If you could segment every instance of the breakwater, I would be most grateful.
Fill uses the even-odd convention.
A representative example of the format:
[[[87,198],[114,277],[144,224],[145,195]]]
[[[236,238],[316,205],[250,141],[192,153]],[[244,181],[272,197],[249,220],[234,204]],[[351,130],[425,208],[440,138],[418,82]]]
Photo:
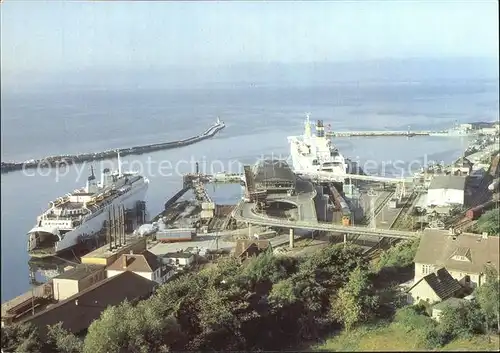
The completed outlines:
[[[176,141],[152,144],[118,149],[114,149],[101,152],[86,153],[74,155],[65,155],[51,156],[36,160],[30,160],[22,162],[1,162],[1,173],[7,173],[13,171],[36,168],[59,167],[63,167],[68,165],[94,161],[115,158],[118,152],[121,156],[132,155],[140,155],[145,153],[182,147],[190,145],[212,137],[225,127],[224,123],[218,120],[216,123],[209,127],[206,131],[199,135],[185,139]]]
[[[335,132],[327,132],[326,135],[330,137],[395,137],[404,136],[408,137],[421,136],[428,136],[436,132],[426,131],[413,131],[415,132],[407,131],[339,131]]]

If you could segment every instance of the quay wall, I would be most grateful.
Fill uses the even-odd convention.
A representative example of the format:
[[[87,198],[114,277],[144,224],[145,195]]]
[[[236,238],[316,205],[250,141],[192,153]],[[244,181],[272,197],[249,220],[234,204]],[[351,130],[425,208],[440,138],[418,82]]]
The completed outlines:
[[[219,123],[213,125],[200,135],[181,140],[133,147],[109,150],[101,152],[79,154],[77,155],[62,155],[46,157],[42,159],[22,162],[1,162],[1,173],[8,173],[8,172],[41,167],[57,167],[86,162],[95,161],[113,158],[117,156],[118,151],[121,156],[134,155],[139,155],[156,151],[184,147],[212,137],[225,127],[225,123]]]

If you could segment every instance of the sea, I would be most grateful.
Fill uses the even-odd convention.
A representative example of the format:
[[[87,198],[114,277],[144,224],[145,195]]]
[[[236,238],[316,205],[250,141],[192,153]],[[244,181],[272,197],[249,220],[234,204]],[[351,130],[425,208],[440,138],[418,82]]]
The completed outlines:
[[[310,113],[311,121],[322,120],[332,131],[365,130],[443,130],[451,127],[457,122],[498,121],[498,79],[472,81],[442,80],[423,82],[382,81],[368,84],[350,83],[323,83],[304,85],[266,85],[244,84],[197,88],[113,87],[108,89],[76,88],[16,90],[2,89],[2,138],[1,161],[21,161],[59,154],[72,154],[183,139],[203,132],[220,117],[227,126],[215,137],[190,146],[137,156],[123,157],[123,169],[132,169],[143,173],[150,181],[146,202],[149,214],[154,215],[161,211],[166,200],[181,188],[183,173],[195,171],[197,161],[202,172],[241,172],[243,164],[252,164],[265,157],[289,158],[287,136],[303,134],[305,114]],[[3,302],[31,289],[29,258],[26,251],[26,234],[34,225],[36,218],[47,207],[48,202],[85,184],[90,168],[90,164],[70,166],[67,170],[30,170],[3,174],[1,178],[1,272],[1,297]],[[366,173],[397,177],[406,174],[431,161],[451,162],[459,157],[471,141],[467,138],[451,137],[361,137],[357,138],[337,138],[332,141],[345,156],[360,163]],[[241,196],[241,188],[238,184],[208,188],[218,204],[235,203]],[[118,168],[115,159],[92,163],[98,175],[103,168]]]

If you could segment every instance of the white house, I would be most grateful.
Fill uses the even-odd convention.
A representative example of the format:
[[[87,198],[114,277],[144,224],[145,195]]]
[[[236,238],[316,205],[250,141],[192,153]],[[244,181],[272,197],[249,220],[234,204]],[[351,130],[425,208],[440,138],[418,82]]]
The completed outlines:
[[[486,280],[485,270],[486,266],[493,266],[498,272],[500,269],[499,259],[500,255],[500,237],[494,236],[489,237],[473,234],[464,233],[457,235],[450,234],[446,231],[434,230],[427,229],[421,233],[419,245],[417,252],[414,259],[415,267],[415,272],[414,283],[416,283],[425,276],[441,268],[445,268],[452,277],[465,287],[474,288],[482,285]]]
[[[416,281],[414,283],[407,291],[408,297],[408,303],[413,304],[417,304],[421,301],[431,304],[450,298],[459,293],[462,288],[458,281],[452,277],[448,271],[444,268],[441,268],[436,271],[428,274]]]
[[[133,272],[143,277],[161,284],[165,283],[169,278],[173,276],[175,272],[173,268],[162,263],[158,257],[149,251],[147,250],[135,255],[131,250],[130,254],[123,254],[113,263],[107,268],[107,278],[112,277],[127,271]]]
[[[465,186],[467,177],[451,175],[444,175],[436,176],[431,180],[428,190],[427,197],[427,206],[441,206],[464,205],[465,201]]]
[[[162,260],[163,264],[179,267],[188,267],[194,262],[195,256],[193,253],[187,252],[173,252],[171,253],[167,253],[162,256]]]
[[[462,157],[457,160],[452,166],[451,171],[453,175],[466,176],[471,174],[473,167],[473,163],[468,159],[464,157]]]

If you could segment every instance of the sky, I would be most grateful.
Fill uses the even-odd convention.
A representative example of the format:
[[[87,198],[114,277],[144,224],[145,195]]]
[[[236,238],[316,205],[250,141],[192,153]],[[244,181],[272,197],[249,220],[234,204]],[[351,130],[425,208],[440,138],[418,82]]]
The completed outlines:
[[[247,62],[258,63],[278,62],[285,63],[321,62],[418,57],[432,58],[447,57],[498,57],[498,1],[403,1],[257,2],[172,2],[44,1],[5,0],[1,6],[1,39],[2,73],[39,72],[73,72],[88,69],[134,69],[159,68],[171,65],[217,65],[224,66]]]

